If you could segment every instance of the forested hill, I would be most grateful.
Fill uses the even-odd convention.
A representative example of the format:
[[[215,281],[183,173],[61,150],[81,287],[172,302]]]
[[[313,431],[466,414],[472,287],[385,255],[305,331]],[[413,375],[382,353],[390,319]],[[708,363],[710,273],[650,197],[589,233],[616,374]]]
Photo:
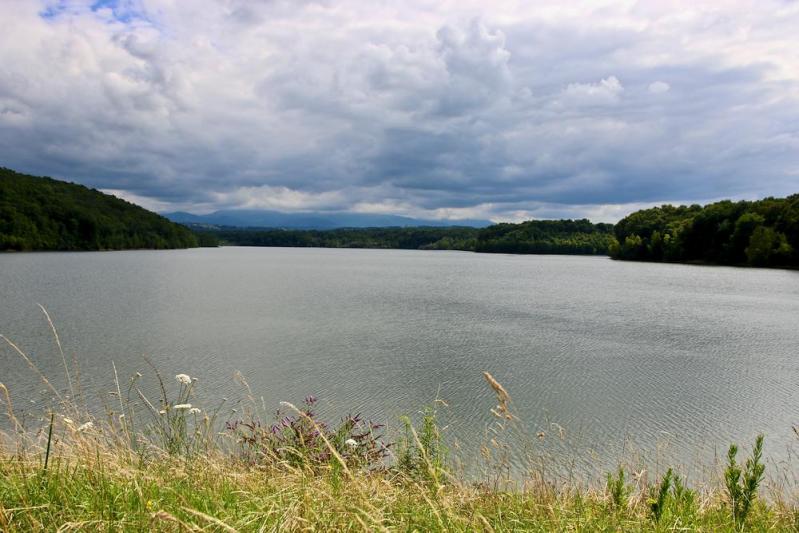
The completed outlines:
[[[533,254],[606,254],[613,239],[613,224],[595,224],[586,219],[579,220],[532,220],[516,224],[506,223],[497,224],[480,230],[474,248],[478,252],[487,252]]]
[[[610,256],[621,259],[677,262],[702,262],[731,265],[787,267],[799,267],[799,193],[785,198],[768,198],[757,201],[723,201],[703,206],[696,205],[676,207],[669,205],[638,211],[622,219],[615,227],[615,240],[610,249]]]
[[[182,248],[198,246],[197,238],[192,231],[131,203],[83,186],[43,177],[33,177],[0,167],[0,250],[101,250]]]

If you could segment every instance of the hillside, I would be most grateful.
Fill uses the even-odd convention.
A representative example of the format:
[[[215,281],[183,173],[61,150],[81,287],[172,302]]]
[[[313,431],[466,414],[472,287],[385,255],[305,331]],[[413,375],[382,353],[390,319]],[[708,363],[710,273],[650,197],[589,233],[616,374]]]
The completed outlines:
[[[785,198],[768,198],[756,201],[722,201],[706,205],[679,206],[665,205],[632,213],[615,225],[615,240],[610,250],[610,256],[620,259],[677,262],[699,262],[719,264],[776,267],[799,267],[799,193]]]
[[[100,250],[184,248],[198,246],[197,237],[188,229],[131,203],[83,186],[43,177],[33,177],[0,167],[0,250]]]

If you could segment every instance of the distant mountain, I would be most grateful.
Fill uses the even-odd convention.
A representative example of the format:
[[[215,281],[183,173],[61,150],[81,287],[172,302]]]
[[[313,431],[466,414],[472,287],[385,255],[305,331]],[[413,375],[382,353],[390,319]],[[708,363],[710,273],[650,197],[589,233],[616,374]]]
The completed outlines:
[[[485,227],[491,225],[491,221],[472,219],[448,220],[426,220],[394,215],[347,213],[322,213],[316,212],[290,213],[262,210],[224,210],[205,215],[199,215],[183,212],[175,212],[162,214],[167,218],[175,222],[195,225],[261,228],[314,229],[355,228],[380,227],[415,227],[424,226],[439,227],[456,226]]]
[[[86,250],[186,248],[198,246],[198,237],[187,228],[126,201],[80,185],[43,177],[25,175],[0,167],[0,250]]]

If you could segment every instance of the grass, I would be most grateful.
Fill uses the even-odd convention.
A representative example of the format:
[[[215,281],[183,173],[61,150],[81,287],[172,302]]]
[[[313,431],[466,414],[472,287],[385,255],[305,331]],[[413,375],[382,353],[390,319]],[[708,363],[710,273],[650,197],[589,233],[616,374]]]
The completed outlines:
[[[331,471],[323,472],[290,468],[286,465],[246,465],[225,456],[199,456],[189,459],[166,456],[141,463],[128,454],[101,445],[95,437],[87,437],[79,444],[73,443],[68,450],[62,445],[45,472],[40,454],[6,455],[0,464],[0,528],[5,531],[72,530],[110,530],[143,531],[155,529],[182,531],[364,530],[421,531],[551,531],[556,530],[607,531],[739,531],[722,494],[666,509],[658,522],[653,520],[644,499],[639,498],[618,509],[603,492],[561,490],[494,491],[463,483],[449,483],[436,486],[392,471],[375,472],[356,471],[337,484]],[[761,501],[752,506],[745,528],[749,530],[796,530],[797,512],[783,503],[767,505]]]
[[[649,479],[645,472],[628,472],[621,466],[600,482],[567,482],[541,475],[519,476],[508,465],[515,451],[509,438],[522,424],[514,414],[509,393],[488,373],[484,377],[498,398],[489,440],[484,446],[486,478],[478,480],[456,473],[439,426],[435,404],[421,411],[416,422],[403,418],[404,434],[395,445],[386,442],[380,426],[349,416],[336,425],[327,425],[314,413],[316,398],[308,397],[300,407],[285,402],[275,420],[265,418],[254,401],[233,420],[218,420],[219,409],[205,410],[191,404],[196,380],[182,374],[166,380],[152,365],[161,398],[148,399],[139,387],[140,375],[134,376],[123,386],[118,379],[112,407],[99,419],[72,403],[53,388],[61,409],[43,414],[41,426],[25,428],[17,421],[8,389],[0,383],[0,401],[12,430],[0,435],[0,531],[310,531],[315,530],[378,531],[799,531],[797,496],[783,485],[767,484],[761,459],[763,438],[758,438],[742,468],[736,461],[738,446],[731,446],[726,465],[710,483],[692,487],[671,467],[660,479]],[[80,396],[81,388],[67,373],[68,389]],[[15,345],[0,337],[31,366],[30,359]]]

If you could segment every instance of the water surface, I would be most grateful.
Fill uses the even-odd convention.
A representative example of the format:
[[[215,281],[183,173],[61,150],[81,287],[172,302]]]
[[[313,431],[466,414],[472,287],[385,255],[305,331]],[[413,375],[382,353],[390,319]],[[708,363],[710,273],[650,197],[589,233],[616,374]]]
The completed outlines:
[[[299,401],[307,394],[316,394],[329,418],[356,411],[395,427],[398,415],[415,413],[438,395],[449,404],[443,411],[448,438],[467,456],[477,451],[495,401],[480,373],[488,370],[510,391],[518,414],[532,434],[545,431],[544,443],[560,438],[554,422],[564,427],[569,450],[582,460],[594,453],[611,463],[635,449],[690,464],[698,458],[705,462],[732,441],[749,442],[757,432],[765,432],[770,456],[781,461],[796,439],[790,427],[799,422],[799,272],[620,262],[601,257],[495,255],[452,252],[227,247],[178,251],[0,254],[0,332],[18,343],[59,387],[65,387],[59,356],[37,302],[49,309],[69,356],[78,355],[84,382],[95,406],[109,401],[114,361],[120,376],[151,373],[140,355],[147,354],[168,377],[182,371],[199,378],[200,402],[209,407],[222,397],[241,398],[244,393],[232,374],[240,370],[254,392],[270,409],[282,400]],[[0,346],[0,381],[8,385],[18,403],[35,413],[44,400],[42,385],[12,350]]]

